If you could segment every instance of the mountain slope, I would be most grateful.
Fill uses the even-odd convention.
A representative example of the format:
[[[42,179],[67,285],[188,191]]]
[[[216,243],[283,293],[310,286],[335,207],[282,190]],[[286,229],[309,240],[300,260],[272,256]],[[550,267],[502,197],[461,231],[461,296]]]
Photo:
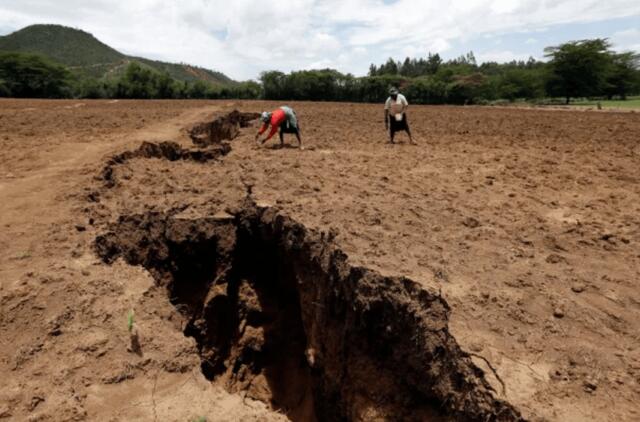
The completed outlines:
[[[66,66],[79,75],[100,78],[119,74],[126,66],[130,62],[134,61],[160,72],[166,72],[175,79],[190,82],[200,80],[219,85],[227,85],[235,83],[230,78],[219,72],[184,64],[174,64],[125,55],[98,40],[91,34],[81,30],[57,25],[31,25],[6,36],[0,37],[0,51],[13,51],[35,53],[40,54]]]
[[[36,53],[46,56],[60,63],[70,67],[76,67],[89,66],[101,63],[113,63],[123,60],[126,56],[96,39],[93,35],[83,31],[56,25],[33,25],[0,38],[0,50],[7,50]]]

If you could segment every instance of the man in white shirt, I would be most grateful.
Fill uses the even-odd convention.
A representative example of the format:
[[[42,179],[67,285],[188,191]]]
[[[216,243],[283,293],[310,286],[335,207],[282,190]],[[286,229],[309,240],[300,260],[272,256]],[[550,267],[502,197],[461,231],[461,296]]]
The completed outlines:
[[[416,144],[413,140],[408,124],[406,114],[406,110],[408,107],[408,103],[404,95],[400,94],[397,88],[394,87],[389,90],[390,97],[386,100],[384,109],[385,121],[385,129],[390,130],[390,143],[394,145],[395,132],[402,130],[407,132],[411,144]]]

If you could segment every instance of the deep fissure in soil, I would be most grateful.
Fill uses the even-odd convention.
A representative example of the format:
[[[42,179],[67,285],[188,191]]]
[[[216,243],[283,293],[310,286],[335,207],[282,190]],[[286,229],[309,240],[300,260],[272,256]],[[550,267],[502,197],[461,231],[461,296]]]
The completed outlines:
[[[171,301],[188,321],[184,334],[196,338],[204,375],[235,393],[241,391],[250,397],[265,401],[294,420],[452,420],[503,421],[522,420],[519,411],[498,398],[481,371],[459,347],[447,330],[449,307],[443,299],[405,278],[384,277],[373,271],[349,265],[346,257],[327,235],[310,230],[273,210],[248,203],[232,217],[187,219],[180,216],[154,213],[121,217],[109,232],[96,239],[96,251],[108,263],[120,256],[132,265],[142,265],[151,272],[159,285],[166,287]]]
[[[241,112],[234,110],[223,116],[221,116],[209,122],[199,123],[191,127],[188,132],[194,144],[203,147],[219,143],[224,140],[234,140],[240,133],[240,129],[248,126],[250,122],[260,117],[260,113],[246,112]]]
[[[234,110],[217,118],[210,122],[200,123],[193,126],[188,132],[197,149],[184,148],[175,142],[167,141],[158,143],[144,141],[137,149],[123,152],[112,156],[103,168],[100,178],[104,181],[107,188],[114,188],[118,182],[115,172],[116,167],[125,163],[134,158],[156,158],[171,161],[185,160],[203,163],[211,160],[215,160],[231,152],[231,147],[227,141],[231,141],[239,135],[241,128],[248,126],[251,121],[261,116],[257,113],[245,113]]]
[[[115,173],[115,168],[119,165],[125,164],[128,161],[135,158],[157,158],[172,161],[184,160],[202,163],[216,159],[227,154],[231,151],[231,147],[227,144],[223,143],[204,149],[195,150],[184,148],[174,142],[166,142],[156,143],[144,141],[137,149],[123,152],[113,156],[108,160],[101,173],[101,178],[105,183],[106,187],[111,188],[117,185],[117,179]]]

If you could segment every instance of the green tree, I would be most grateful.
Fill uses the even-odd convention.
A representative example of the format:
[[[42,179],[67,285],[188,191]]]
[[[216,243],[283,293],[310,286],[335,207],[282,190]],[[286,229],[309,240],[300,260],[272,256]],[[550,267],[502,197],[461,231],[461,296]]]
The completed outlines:
[[[407,56],[405,60],[402,64],[399,69],[399,71],[400,75],[404,76],[409,77],[417,76],[415,72],[416,71],[415,66],[415,61],[413,61],[408,57]]]
[[[514,67],[506,69],[497,79],[496,97],[510,100],[539,98],[544,96],[544,80],[540,71],[534,71],[530,69],[526,69],[521,67]]]
[[[127,67],[124,74],[117,83],[116,96],[120,98],[145,99],[156,98],[157,94],[156,85],[157,73],[149,68],[143,67],[138,62],[132,62]]]
[[[610,43],[605,39],[595,39],[570,42],[553,47],[545,48],[546,56],[550,58],[550,74],[547,83],[547,90],[553,95],[565,97],[567,105],[572,97],[584,97],[602,94],[606,86],[607,72],[611,62],[609,51]]]
[[[386,100],[389,95],[388,93],[390,86],[400,87],[406,84],[407,79],[396,75],[387,75],[362,78],[360,85],[358,100],[355,101],[370,102],[381,102]]]
[[[261,73],[260,80],[262,83],[263,90],[263,94],[265,99],[271,99],[275,100],[279,99],[283,99],[284,90],[283,81],[285,75],[281,72],[277,71],[267,71]]]
[[[632,52],[618,53],[611,54],[611,61],[608,73],[607,73],[605,93],[610,100],[615,94],[625,101],[628,94],[633,93],[640,81],[640,74],[638,67],[640,60],[640,55]]]
[[[76,90],[75,96],[81,98],[98,99],[102,98],[106,98],[110,95],[105,88],[105,83],[99,80],[91,78],[87,78],[81,82]]]
[[[11,96],[11,92],[8,87],[4,80],[0,79],[0,97],[9,97]]]
[[[10,53],[0,53],[0,79],[3,83],[2,91],[16,97],[47,98],[54,98],[69,97],[71,93],[71,74],[66,68],[48,60],[39,55],[8,52]]]
[[[419,78],[413,79],[405,89],[405,93],[408,99],[412,102],[420,104],[442,104],[447,102],[448,95],[447,90],[447,84],[437,80],[431,76],[424,76]]]
[[[489,87],[488,82],[488,77],[480,73],[474,73],[469,75],[458,75],[454,77],[454,81],[448,85],[448,101],[455,104],[471,104],[481,99],[488,99],[486,94]]]
[[[432,55],[429,51],[428,56],[426,63],[425,70],[427,74],[433,75],[437,73],[439,68],[442,63],[442,59],[438,53]]]
[[[207,98],[209,91],[209,85],[204,82],[200,80],[190,84],[188,92],[188,98],[195,99],[202,99]]]
[[[247,81],[241,83],[236,87],[232,90],[234,94],[233,95],[234,98],[243,99],[255,99],[260,98],[262,88],[260,84],[254,81]]]
[[[385,64],[381,66],[379,70],[378,71],[378,75],[397,75],[399,72],[399,68],[400,66],[392,59],[394,58],[389,58]]]
[[[155,91],[158,98],[164,99],[168,99],[175,98],[177,89],[176,82],[166,71],[156,76],[155,81]]]

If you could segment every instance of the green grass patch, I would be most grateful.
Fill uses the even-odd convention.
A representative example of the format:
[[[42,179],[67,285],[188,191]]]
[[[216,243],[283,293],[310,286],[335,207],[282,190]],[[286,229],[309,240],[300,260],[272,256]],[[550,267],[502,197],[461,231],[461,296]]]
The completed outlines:
[[[626,100],[603,100],[599,101],[595,100],[588,100],[573,102],[569,105],[575,106],[597,107],[598,101],[603,108],[640,108],[640,97],[630,97]]]

